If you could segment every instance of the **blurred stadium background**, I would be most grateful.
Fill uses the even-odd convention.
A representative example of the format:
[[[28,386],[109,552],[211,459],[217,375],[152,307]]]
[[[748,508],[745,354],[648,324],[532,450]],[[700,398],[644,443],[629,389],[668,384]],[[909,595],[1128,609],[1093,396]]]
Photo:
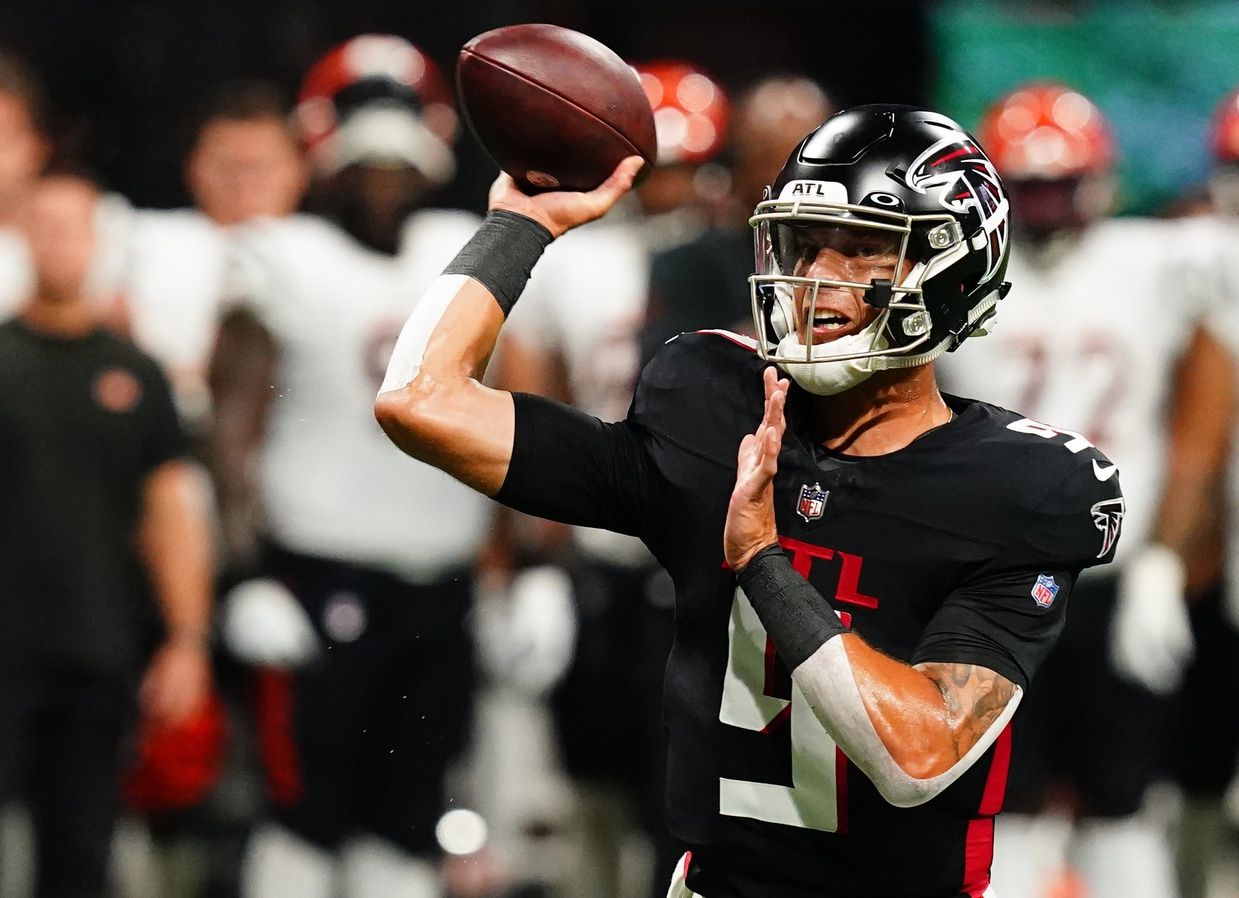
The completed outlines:
[[[858,3],[782,0],[693,2],[684,0],[478,0],[445,5],[374,0],[5,0],[0,5],[0,48],[26,59],[47,87],[55,165],[84,173],[140,210],[191,206],[182,171],[201,105],[222,86],[243,78],[265,78],[282,88],[290,105],[309,66],[331,48],[360,33],[390,33],[408,38],[450,75],[459,46],[483,30],[518,22],[552,22],[593,35],[630,60],[686,59],[710,73],[733,97],[762,77],[801,74],[818,83],[838,108],[862,102],[929,103],[972,129],[995,98],[1029,79],[1056,78],[1094,99],[1113,127],[1119,154],[1118,211],[1124,215],[1169,216],[1207,208],[1211,166],[1210,129],[1217,104],[1239,84],[1239,2],[1224,0],[868,0]],[[644,881],[659,852],[637,836],[621,847],[621,863],[588,892],[574,889],[575,864],[594,862],[564,805],[577,801],[555,763],[543,707],[522,690],[491,680],[482,690],[473,748],[464,755],[452,794],[484,812],[506,860],[476,859],[483,872],[452,871],[443,895],[632,898],[651,893]],[[239,861],[249,827],[265,813],[253,739],[232,750],[210,808],[124,824],[114,893],[129,898],[241,895]],[[1239,894],[1239,808],[1223,811],[1222,794],[1234,765],[1235,677],[1223,664],[1197,682],[1222,720],[1213,733],[1179,728],[1164,762],[1165,776],[1148,803],[1168,842],[1178,839],[1183,865],[1177,887],[1153,898],[1236,898]],[[472,138],[464,132],[456,143],[458,176],[433,192],[428,204],[481,214],[495,167]],[[25,898],[30,889],[29,830],[10,812],[0,853],[0,898]],[[1197,744],[1222,773],[1185,790],[1174,783],[1178,747]],[[1087,888],[1065,864],[1039,898],[1112,898]],[[478,856],[474,820],[457,818],[439,843],[466,857]],[[1200,589],[1216,587],[1222,564],[1214,560]],[[734,149],[725,147],[716,161],[725,169],[735,161]],[[522,767],[522,745],[537,757]],[[1204,810],[1194,818],[1184,812],[1196,802]],[[1228,627],[1216,614],[1206,626]],[[233,735],[246,727],[243,709]]]
[[[1056,77],[1099,101],[1113,124],[1122,152],[1125,209],[1154,212],[1203,182],[1209,165],[1206,149],[1209,114],[1234,84],[1234,53],[1239,41],[1239,6],[1225,0],[1133,0],[1027,3],[1010,0],[946,0],[936,3],[879,0],[861,7],[780,0],[756,5],[726,0],[709,4],[640,0],[619,5],[587,2],[472,2],[453,9],[450,18],[432,6],[386,2],[235,2],[218,4],[9,0],[0,11],[4,45],[25,54],[43,74],[71,144],[96,167],[106,184],[144,207],[172,207],[186,203],[180,172],[190,109],[215,87],[237,77],[269,77],[293,93],[311,62],[327,48],[357,33],[387,32],[408,36],[446,69],[464,40],[489,28],[520,21],[554,22],[594,35],[628,59],[684,58],[696,61],[732,89],[773,71],[798,71],[820,82],[842,106],[879,97],[891,102],[934,103],[968,127],[974,124],[987,104],[1005,89],[1033,77]],[[443,200],[465,204],[488,182],[488,166],[475,146],[462,141],[463,173]]]

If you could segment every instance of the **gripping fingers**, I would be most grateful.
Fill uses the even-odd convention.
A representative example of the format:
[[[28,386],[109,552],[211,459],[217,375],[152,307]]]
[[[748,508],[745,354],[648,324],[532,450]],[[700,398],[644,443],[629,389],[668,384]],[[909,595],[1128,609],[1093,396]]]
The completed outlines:
[[[639,156],[630,156],[621,161],[603,184],[584,195],[588,200],[592,208],[600,215],[610,208],[631,188],[637,173],[644,164],[643,158]]]

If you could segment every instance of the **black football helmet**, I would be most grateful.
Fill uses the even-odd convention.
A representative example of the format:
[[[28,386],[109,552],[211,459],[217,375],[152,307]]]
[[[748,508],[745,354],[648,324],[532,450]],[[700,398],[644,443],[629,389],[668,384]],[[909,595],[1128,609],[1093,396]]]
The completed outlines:
[[[750,277],[753,316],[762,358],[793,367],[808,362],[858,360],[870,370],[910,367],[927,363],[980,330],[1010,286],[1003,280],[1009,257],[1009,199],[996,169],[977,142],[957,123],[939,113],[900,105],[865,105],[837,112],[799,144],[749,220],[755,231],[756,274]],[[898,273],[911,261],[910,271],[897,283],[879,279],[866,284],[795,276],[792,261],[797,230],[833,226],[876,232],[899,250]],[[794,340],[785,339],[797,324],[792,291],[802,287],[864,289],[864,300],[880,312],[861,340],[813,343],[812,316],[807,316]]]

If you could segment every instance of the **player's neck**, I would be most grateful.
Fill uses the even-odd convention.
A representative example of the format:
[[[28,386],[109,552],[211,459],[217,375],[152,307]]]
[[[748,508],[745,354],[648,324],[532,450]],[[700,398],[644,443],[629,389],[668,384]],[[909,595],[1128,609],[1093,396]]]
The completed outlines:
[[[923,434],[950,421],[953,414],[939,393],[932,365],[878,372],[861,384],[843,393],[828,397],[813,397],[812,436],[829,450],[847,455],[872,456],[886,454],[903,448]]]
[[[37,295],[25,305],[20,314],[21,319],[33,330],[50,335],[69,338],[88,335],[98,328],[98,321],[89,301],[79,296],[71,298],[51,298]]]

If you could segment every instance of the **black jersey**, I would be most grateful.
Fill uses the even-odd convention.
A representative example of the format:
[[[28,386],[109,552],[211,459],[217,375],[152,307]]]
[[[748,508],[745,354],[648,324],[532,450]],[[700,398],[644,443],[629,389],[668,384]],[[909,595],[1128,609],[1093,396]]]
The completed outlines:
[[[688,884],[710,898],[774,898],[980,895],[988,883],[994,816],[1001,806],[1010,746],[1008,732],[954,784],[924,806],[897,810],[843,755],[810,711],[723,560],[722,535],[740,441],[763,417],[762,363],[744,338],[706,332],[675,339],[645,368],[627,421],[608,425],[535,397],[518,396],[512,463],[497,499],[532,514],[640,535],[673,577],[677,586],[676,634],[665,677],[665,712],[670,734],[667,811],[672,832],[693,847],[698,879]],[[900,660],[983,664],[1024,687],[1062,629],[1068,595],[1080,569],[1111,559],[1124,508],[1113,466],[1084,440],[984,403],[948,397],[955,418],[892,454],[862,458],[834,455],[806,436],[804,410],[809,397],[794,387],[786,405],[787,424],[775,486],[777,526],[796,567],[865,641]]]
[[[147,478],[160,465],[185,454],[184,440],[167,383],[154,362],[126,341],[102,329],[74,339],[45,334],[14,318],[0,326],[0,666],[24,671],[58,669],[129,674],[140,665],[158,618],[134,542]]]

